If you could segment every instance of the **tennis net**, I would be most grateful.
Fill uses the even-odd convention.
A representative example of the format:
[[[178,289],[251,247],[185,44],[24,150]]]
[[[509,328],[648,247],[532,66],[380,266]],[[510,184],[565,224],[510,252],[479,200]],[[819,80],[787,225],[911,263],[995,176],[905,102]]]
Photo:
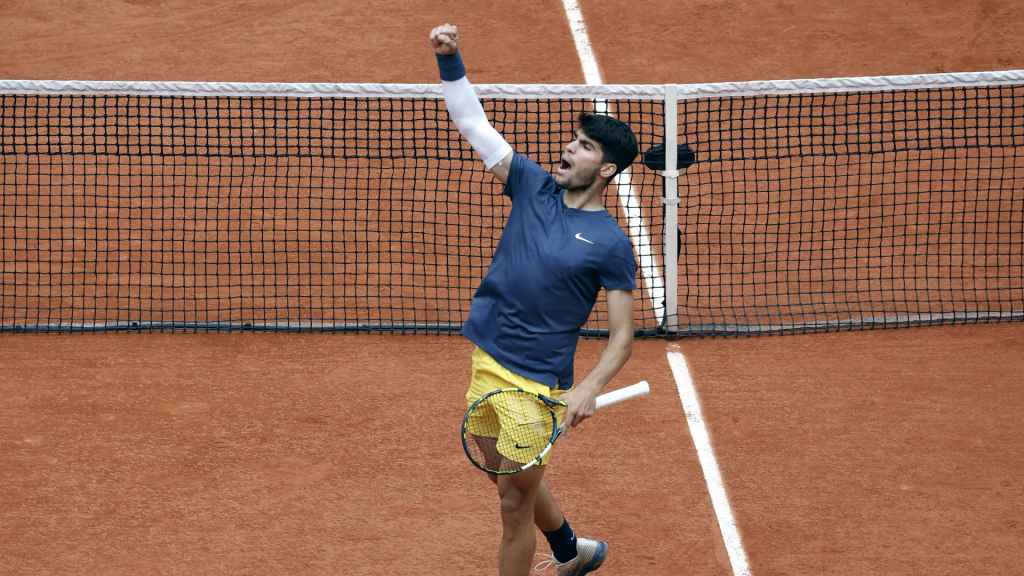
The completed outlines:
[[[458,332],[476,286],[485,273],[511,206],[449,121],[436,85],[317,85],[0,81],[0,331],[181,330],[290,330]],[[555,164],[581,111],[609,112],[633,126],[644,152],[656,144],[688,145],[697,161],[678,173],[638,162],[609,188],[605,203],[634,243],[638,263],[637,326],[640,335],[769,333],[934,323],[1018,320],[1024,316],[1024,158],[1024,73],[1001,73],[687,86],[478,86],[488,116],[516,149],[545,165]],[[584,329],[586,334],[604,334],[608,314],[601,300]]]
[[[691,91],[679,104],[679,137],[694,144],[698,160],[680,180],[682,235],[679,273],[680,331],[697,334],[778,333],[911,325],[1008,321],[1024,318],[1024,87],[1018,73],[996,73],[761,83],[722,86],[715,95],[698,97],[704,90]]]
[[[499,186],[453,127],[435,86],[360,86],[81,84],[41,84],[0,87],[0,164],[3,201],[0,222],[3,255],[0,324],[4,330],[205,329],[455,332],[461,328],[474,290],[486,272],[510,207]],[[660,136],[661,102],[647,98],[598,99],[587,93],[545,99],[539,94],[486,93],[484,104],[494,124],[517,150],[548,166],[556,163],[581,111],[608,111],[632,124],[647,147]],[[643,201],[650,213],[660,197],[658,176],[650,173],[621,177],[608,205],[641,250],[651,251],[644,237],[661,234],[655,223],[638,224]],[[638,326],[648,332],[657,328],[654,306],[640,301]],[[585,330],[599,333],[607,315],[601,302]],[[638,273],[641,283],[656,272],[649,254]]]

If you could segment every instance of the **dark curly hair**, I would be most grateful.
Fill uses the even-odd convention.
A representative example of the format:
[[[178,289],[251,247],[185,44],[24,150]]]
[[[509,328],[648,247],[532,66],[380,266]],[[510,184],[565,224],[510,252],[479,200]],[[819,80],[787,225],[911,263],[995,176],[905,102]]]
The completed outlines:
[[[628,125],[610,116],[590,113],[581,113],[578,119],[580,128],[585,135],[600,144],[602,148],[604,161],[614,163],[617,168],[616,175],[629,167],[638,154],[638,146],[634,133]]]

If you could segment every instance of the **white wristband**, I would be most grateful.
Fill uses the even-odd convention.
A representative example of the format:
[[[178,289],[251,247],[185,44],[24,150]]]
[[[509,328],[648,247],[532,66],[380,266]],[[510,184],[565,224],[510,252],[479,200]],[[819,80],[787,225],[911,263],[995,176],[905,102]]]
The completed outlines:
[[[493,127],[488,120],[479,99],[467,78],[463,77],[455,81],[442,81],[442,89],[450,117],[460,132],[467,140],[483,161],[488,170],[512,152],[512,148],[502,136]]]

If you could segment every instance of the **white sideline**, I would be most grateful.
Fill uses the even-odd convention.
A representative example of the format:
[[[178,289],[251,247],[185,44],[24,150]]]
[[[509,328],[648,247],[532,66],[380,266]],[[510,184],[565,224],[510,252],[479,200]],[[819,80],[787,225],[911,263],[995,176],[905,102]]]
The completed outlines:
[[[638,236],[634,247],[650,301],[657,321],[661,323],[665,317],[665,285],[664,280],[653,254],[650,234],[643,217],[640,204],[634,192],[629,168],[620,173],[615,179],[616,187],[630,235],[635,231]],[[581,10],[576,0],[563,0],[563,5],[569,24],[583,71],[586,84],[591,86],[602,85],[603,81],[589,38]],[[613,114],[606,99],[598,99],[595,103],[595,111],[604,114]]]
[[[730,506],[721,475],[705,424],[697,394],[683,354],[676,346],[672,346],[667,354],[669,363],[674,377],[690,431],[703,473],[734,576],[751,576],[751,571],[738,529]]]

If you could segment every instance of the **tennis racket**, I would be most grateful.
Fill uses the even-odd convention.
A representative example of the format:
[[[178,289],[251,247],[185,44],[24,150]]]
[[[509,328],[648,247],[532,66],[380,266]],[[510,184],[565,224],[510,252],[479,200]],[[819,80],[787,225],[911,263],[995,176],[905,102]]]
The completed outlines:
[[[514,474],[528,469],[542,462],[565,428],[558,426],[557,411],[566,408],[565,402],[515,387],[491,391],[474,402],[467,410],[462,421],[461,434],[464,451],[473,465],[486,472],[501,475]],[[601,409],[626,400],[649,394],[649,382],[641,382],[600,395],[596,399],[596,409]]]

